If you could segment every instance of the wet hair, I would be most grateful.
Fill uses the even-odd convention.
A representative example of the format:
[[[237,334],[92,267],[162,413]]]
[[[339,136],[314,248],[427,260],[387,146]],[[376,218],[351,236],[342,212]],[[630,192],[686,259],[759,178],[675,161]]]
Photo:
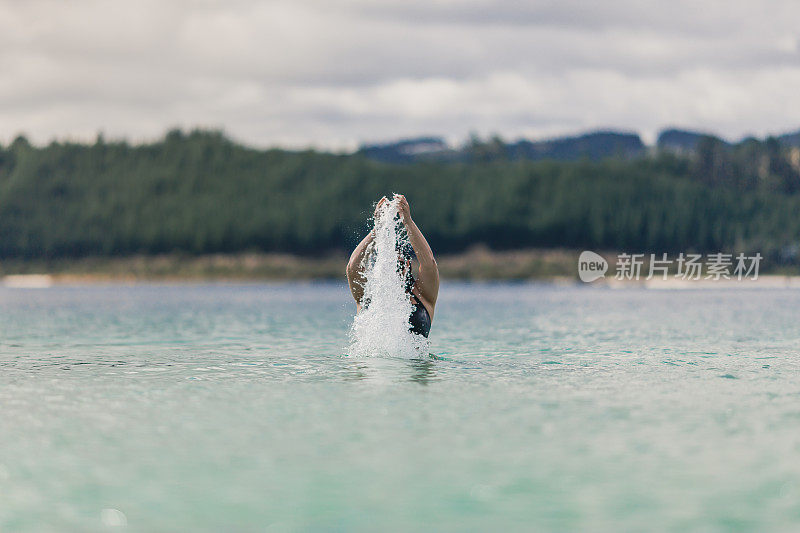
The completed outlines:
[[[405,290],[410,293],[415,282],[411,268],[406,268],[405,261],[409,261],[416,259],[416,255],[410,243],[398,241],[396,247],[398,255],[403,258],[402,262],[398,257],[397,272],[399,273],[403,273]]]
[[[398,245],[398,253],[402,255],[405,259],[410,260],[416,260],[417,258],[416,254],[413,248],[410,243],[403,243]]]

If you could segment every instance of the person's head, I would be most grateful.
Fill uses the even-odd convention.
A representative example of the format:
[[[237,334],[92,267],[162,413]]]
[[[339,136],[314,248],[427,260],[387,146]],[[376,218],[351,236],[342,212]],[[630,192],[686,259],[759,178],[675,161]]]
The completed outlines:
[[[403,277],[409,279],[412,275],[412,260],[417,258],[412,246],[408,243],[398,243],[397,247],[398,257],[398,272],[402,273]]]
[[[396,248],[398,255],[398,261],[402,264],[409,264],[416,259],[416,255],[412,246],[407,242],[397,242]]]
[[[400,245],[400,251],[403,256],[405,260],[411,261],[416,259],[416,254],[411,244],[406,242]]]

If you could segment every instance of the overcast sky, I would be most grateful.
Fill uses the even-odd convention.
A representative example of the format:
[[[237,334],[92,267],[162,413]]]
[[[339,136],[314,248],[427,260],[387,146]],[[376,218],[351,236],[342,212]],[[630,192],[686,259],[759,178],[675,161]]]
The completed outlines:
[[[800,127],[800,1],[632,0],[532,1],[446,0],[305,0],[273,1],[227,0],[0,0],[0,142],[7,143],[21,132],[37,143],[58,139],[93,140],[100,130],[109,138],[155,140],[171,126],[220,128],[247,144],[349,148],[364,142],[427,134],[442,135],[453,141],[463,140],[470,132],[537,138],[598,128],[636,130],[650,143],[660,128],[673,125],[717,132],[732,140],[747,134],[781,133]]]

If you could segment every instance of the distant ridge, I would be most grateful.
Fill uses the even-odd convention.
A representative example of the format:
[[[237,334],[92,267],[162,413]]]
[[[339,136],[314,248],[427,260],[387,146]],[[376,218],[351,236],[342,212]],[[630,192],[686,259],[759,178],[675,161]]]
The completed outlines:
[[[596,161],[608,158],[633,158],[646,154],[649,148],[637,133],[611,130],[598,130],[576,135],[540,140],[521,139],[507,143],[497,136],[483,141],[476,137],[456,148],[449,146],[441,136],[424,136],[380,144],[364,144],[357,152],[370,159],[387,163],[406,164],[424,161],[461,162],[497,160],[542,160],[573,161],[584,159]],[[730,148],[736,145],[712,133],[667,127],[659,132],[655,147],[658,151],[666,151],[688,156],[694,153],[703,138],[712,138],[721,146]],[[781,143],[787,146],[800,148],[800,130],[774,137]]]
[[[661,131],[658,136],[656,147],[660,150],[666,150],[681,153],[690,153],[695,151],[699,142],[704,138],[709,137],[717,139],[725,145],[730,145],[727,142],[712,134],[708,133],[686,130],[669,128]]]
[[[536,141],[522,139],[509,144],[496,137],[485,142],[475,138],[461,147],[453,150],[441,137],[429,136],[406,139],[388,143],[363,145],[357,153],[374,160],[389,163],[411,163],[428,160],[439,161],[467,161],[497,159],[555,160],[564,161],[583,159],[598,160],[610,157],[619,157],[628,158],[642,155],[647,149],[638,134],[630,132],[619,132],[608,130],[600,130],[579,135]]]
[[[800,147],[800,130],[792,133],[783,134],[777,137],[780,142],[788,146]]]
[[[427,159],[441,160],[453,158],[456,154],[441,137],[426,136],[417,138],[405,139],[394,142],[379,144],[364,145],[359,149],[359,153],[371,159],[388,163],[411,163]]]
[[[576,136],[555,138],[555,139],[534,142],[526,140],[521,140],[509,146],[513,159],[521,158],[535,160],[549,159],[560,160],[574,160],[585,158],[596,160],[611,157],[618,157],[629,158],[643,154],[647,149],[638,134],[626,132],[606,131],[601,130]]]

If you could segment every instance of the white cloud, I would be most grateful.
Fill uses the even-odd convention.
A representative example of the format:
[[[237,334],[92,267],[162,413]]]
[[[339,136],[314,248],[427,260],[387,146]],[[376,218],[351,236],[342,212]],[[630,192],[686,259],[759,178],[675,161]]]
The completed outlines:
[[[730,138],[800,128],[800,107],[793,103],[800,91],[800,59],[797,24],[800,5],[790,0],[766,2],[679,1],[670,3],[626,0],[604,2],[451,0],[365,0],[221,1],[159,0],[0,1],[0,141],[7,142],[22,131],[38,142],[64,137],[90,139],[100,130],[110,137],[155,138],[173,125],[222,127],[238,140],[259,145],[281,144],[353,147],[355,143],[428,133],[463,139],[469,131],[538,137],[604,126],[642,131],[651,140],[660,126],[677,125],[717,131]]]

